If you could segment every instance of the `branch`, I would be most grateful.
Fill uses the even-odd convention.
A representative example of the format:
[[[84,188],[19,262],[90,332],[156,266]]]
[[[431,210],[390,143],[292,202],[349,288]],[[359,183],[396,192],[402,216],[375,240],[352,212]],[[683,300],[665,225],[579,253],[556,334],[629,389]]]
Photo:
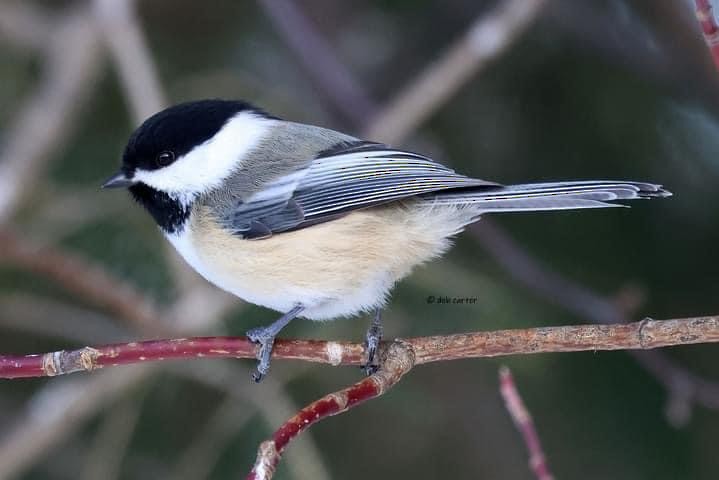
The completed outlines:
[[[627,324],[562,326],[504,330],[402,339],[401,343],[411,346],[416,356],[416,364],[462,359],[538,353],[588,351],[628,350],[633,349],[643,350],[669,346],[719,342],[719,316],[700,317],[666,320],[644,320]],[[207,357],[242,358],[255,359],[258,346],[244,337],[194,337],[117,344],[22,356],[0,356],[0,378],[12,378],[54,376],[83,371],[89,372],[104,367],[165,360]],[[277,340],[273,354],[274,359],[299,360],[336,365],[359,365],[364,359],[364,346],[358,343],[311,340]]]
[[[696,10],[696,16],[699,23],[706,43],[714,60],[715,65],[719,68],[719,28],[713,10],[712,0],[695,0]]]
[[[506,367],[502,367],[499,372],[500,380],[500,392],[505,402],[505,406],[510,414],[515,425],[521,434],[530,456],[530,466],[537,480],[553,480],[553,476],[550,471],[532,418],[523,401],[516,387],[511,371]]]
[[[415,354],[412,346],[402,341],[395,341],[384,351],[381,370],[359,382],[345,389],[329,394],[305,407],[281,426],[274,434],[272,438],[260,444],[255,464],[247,479],[252,480],[267,480],[272,478],[276,467],[284,450],[291,441],[315,423],[328,417],[343,413],[370,399],[380,396],[397,383],[415,365]]]

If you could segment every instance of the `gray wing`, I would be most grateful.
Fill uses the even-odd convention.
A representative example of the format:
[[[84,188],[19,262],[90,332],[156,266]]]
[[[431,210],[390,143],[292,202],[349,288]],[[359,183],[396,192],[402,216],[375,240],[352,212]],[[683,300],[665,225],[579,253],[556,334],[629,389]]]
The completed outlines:
[[[498,184],[464,176],[422,155],[368,142],[352,142],[339,145],[321,154],[313,161],[300,169],[266,184],[262,189],[235,206],[221,218],[224,225],[237,234],[249,239],[265,238],[273,234],[302,228],[334,219],[352,211],[423,194],[444,190],[472,187],[490,187]]]

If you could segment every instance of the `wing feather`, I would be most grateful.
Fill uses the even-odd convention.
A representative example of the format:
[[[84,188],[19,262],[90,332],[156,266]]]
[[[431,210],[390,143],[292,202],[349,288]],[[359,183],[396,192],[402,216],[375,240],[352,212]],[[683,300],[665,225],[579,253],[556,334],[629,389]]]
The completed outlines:
[[[269,232],[277,233],[296,229],[330,220],[351,211],[436,191],[470,187],[490,187],[498,184],[464,176],[424,156],[412,152],[393,149],[381,144],[366,142],[357,142],[335,147],[320,155],[304,168],[281,177],[268,184],[261,190],[239,204],[224,219],[226,225],[238,234],[246,238],[266,238]]]

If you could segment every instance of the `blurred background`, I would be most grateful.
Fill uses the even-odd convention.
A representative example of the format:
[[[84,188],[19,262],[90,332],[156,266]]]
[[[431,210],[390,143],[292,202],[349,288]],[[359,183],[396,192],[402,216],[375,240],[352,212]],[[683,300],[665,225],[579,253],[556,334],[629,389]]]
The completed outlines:
[[[691,1],[665,0],[400,0],[212,1],[169,0],[5,1],[0,9],[0,352],[22,354],[141,339],[190,335],[242,335],[246,329],[275,319],[276,313],[229,298],[188,271],[166,245],[153,221],[124,194],[97,188],[116,168],[128,134],[145,117],[170,103],[208,97],[245,98],[283,118],[335,128],[426,153],[470,175],[505,183],[550,180],[606,178],[645,180],[665,184],[676,196],[623,209],[493,217],[462,235],[448,256],[421,268],[399,285],[384,316],[386,338],[512,328],[719,314],[718,276],[719,76],[700,34]],[[443,478],[532,478],[524,446],[503,405],[498,388],[497,367],[508,364],[536,422],[551,468],[559,479],[714,479],[719,473],[719,371],[716,346],[691,346],[641,354],[615,352],[554,354],[440,363],[416,368],[388,395],[317,425],[290,447],[276,474],[278,479]],[[0,382],[0,479],[241,479],[254,462],[257,445],[300,406],[360,379],[359,369],[275,361],[270,378],[258,386],[250,382],[251,361],[198,360],[110,369],[88,375]],[[296,322],[284,334],[305,338],[362,340],[369,318],[324,323]],[[470,305],[427,304],[428,296],[473,297]]]

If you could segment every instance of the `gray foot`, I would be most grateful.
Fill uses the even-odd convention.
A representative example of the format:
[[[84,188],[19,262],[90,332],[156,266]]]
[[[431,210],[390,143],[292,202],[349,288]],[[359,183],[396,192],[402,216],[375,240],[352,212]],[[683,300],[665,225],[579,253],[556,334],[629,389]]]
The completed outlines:
[[[258,360],[257,371],[252,374],[253,380],[257,383],[261,382],[269,371],[270,365],[270,360],[273,348],[275,338],[286,325],[303,311],[304,306],[298,305],[286,313],[276,321],[269,325],[248,330],[246,334],[249,340],[260,345],[260,348],[257,356]]]
[[[377,359],[377,354],[381,340],[382,340],[383,330],[381,318],[381,310],[377,309],[376,313],[368,330],[367,329],[365,345],[367,353],[367,359],[365,364],[360,367],[362,368],[368,376],[373,374],[379,370],[379,363]]]
[[[252,379],[257,383],[261,382],[268,372],[270,366],[270,362],[275,336],[268,332],[269,328],[267,327],[259,327],[247,331],[246,335],[253,343],[257,343],[261,346],[257,358],[258,358],[257,371],[252,373]]]

